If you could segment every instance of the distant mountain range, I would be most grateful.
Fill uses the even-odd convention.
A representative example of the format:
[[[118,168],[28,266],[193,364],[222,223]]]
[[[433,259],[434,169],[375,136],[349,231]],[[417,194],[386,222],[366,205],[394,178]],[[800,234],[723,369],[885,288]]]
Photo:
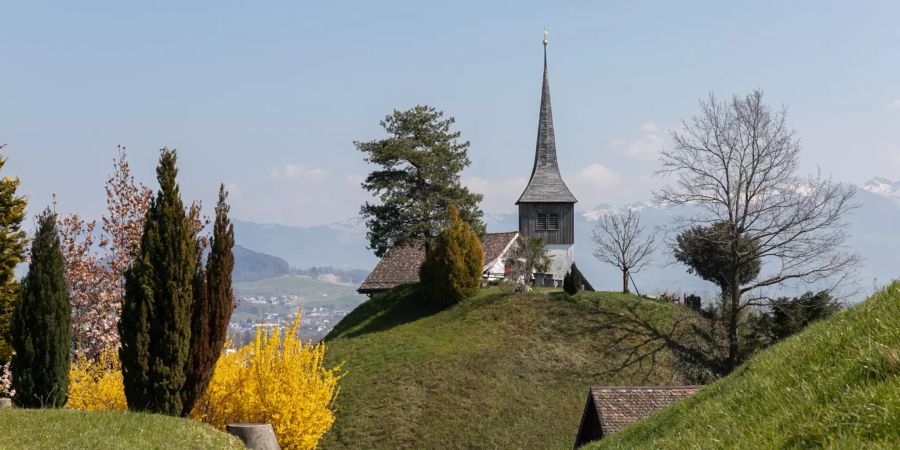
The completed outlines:
[[[900,204],[900,180],[893,181],[880,177],[875,177],[863,184],[863,189],[893,201]]]
[[[362,219],[358,217],[334,224],[310,227],[296,227],[240,221],[235,221],[236,242],[241,246],[281,258],[294,267],[332,266],[340,268],[369,270],[378,262],[371,251],[366,249],[365,228]],[[848,247],[863,256],[863,262],[859,269],[859,283],[862,293],[869,292],[875,284],[883,284],[900,276],[900,234],[896,227],[900,220],[900,182],[894,182],[881,178],[873,178],[857,191],[856,202],[860,206],[850,214]],[[714,286],[686,273],[684,266],[674,264],[660,234],[658,238],[659,245],[652,266],[633,276],[641,293],[655,293],[661,290],[699,293],[702,297],[716,294]],[[576,260],[581,270],[597,289],[610,290],[620,289],[621,275],[616,269],[600,263],[592,255],[591,229],[594,221],[601,213],[614,207],[608,204],[602,204],[576,215]],[[670,224],[676,212],[642,202],[620,206],[640,210],[643,223],[648,230]],[[485,214],[485,220],[489,232],[512,231],[518,228],[517,214]]]
[[[277,277],[288,274],[290,270],[289,263],[283,259],[278,257],[254,251],[240,245],[235,245],[233,252],[235,261],[232,277],[234,282],[248,282]]]
[[[377,259],[366,247],[365,226],[361,218],[354,218],[342,222],[310,227],[297,227],[274,224],[262,224],[234,219],[236,243],[252,250],[279,257],[288,262],[291,267],[306,268],[316,266],[329,266],[352,269],[371,269],[377,263]]]

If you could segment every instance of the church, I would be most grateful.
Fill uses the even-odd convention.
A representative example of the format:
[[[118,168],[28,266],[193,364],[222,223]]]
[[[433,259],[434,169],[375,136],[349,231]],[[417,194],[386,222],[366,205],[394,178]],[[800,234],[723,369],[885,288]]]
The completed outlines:
[[[485,282],[504,278],[508,272],[511,254],[519,236],[542,238],[552,259],[550,268],[541,280],[545,286],[561,286],[563,279],[575,260],[574,247],[574,204],[578,202],[563,180],[558,165],[550,95],[547,56],[547,39],[543,40],[544,50],[543,77],[534,164],[528,183],[516,203],[518,207],[518,231],[485,234],[482,243],[485,253],[482,274]],[[425,258],[423,245],[408,245],[391,249],[379,262],[358,289],[360,293],[370,295],[385,291],[399,285],[418,281],[418,270]],[[585,288],[590,289],[590,285],[585,280]]]

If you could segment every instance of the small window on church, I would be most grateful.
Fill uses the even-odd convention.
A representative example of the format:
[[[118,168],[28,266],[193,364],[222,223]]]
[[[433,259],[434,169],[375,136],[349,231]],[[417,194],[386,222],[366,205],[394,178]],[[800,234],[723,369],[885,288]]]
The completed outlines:
[[[548,229],[551,230],[558,230],[559,228],[559,215],[557,214],[549,214],[549,220]]]
[[[544,213],[538,213],[537,216],[537,230],[547,230],[548,228],[548,214]]]

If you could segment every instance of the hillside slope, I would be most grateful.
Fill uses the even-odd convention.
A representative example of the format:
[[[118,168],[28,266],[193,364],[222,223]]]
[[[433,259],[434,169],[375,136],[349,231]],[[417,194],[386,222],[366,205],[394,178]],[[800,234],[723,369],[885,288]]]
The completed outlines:
[[[660,325],[668,323],[678,306],[627,295],[606,293],[580,293],[574,300],[559,292],[540,291],[529,294],[504,294],[497,288],[489,288],[451,308],[439,311],[415,296],[414,287],[404,287],[362,305],[340,322],[326,339],[328,365],[342,364],[347,376],[341,381],[335,426],[323,439],[322,448],[571,448],[580,420],[589,384],[677,384],[681,381],[673,373],[670,355],[662,349],[651,355],[648,349],[630,353],[611,351],[613,342],[624,335],[615,328],[613,320],[625,311]]]
[[[595,449],[621,448],[897,448],[900,444],[900,283],[895,283],[865,302],[824,321],[814,324],[803,332],[759,354],[733,374],[708,387],[692,397],[591,447]]]
[[[289,264],[283,259],[267,254],[254,251],[240,245],[235,245],[233,249],[234,261],[233,273],[232,274],[234,282],[247,282],[276,277],[288,274],[290,270]]]
[[[129,450],[150,449],[240,449],[245,448],[241,441],[226,433],[194,420],[144,413],[122,412],[88,412],[63,409],[26,409],[10,408],[0,410],[0,449],[125,449]]]

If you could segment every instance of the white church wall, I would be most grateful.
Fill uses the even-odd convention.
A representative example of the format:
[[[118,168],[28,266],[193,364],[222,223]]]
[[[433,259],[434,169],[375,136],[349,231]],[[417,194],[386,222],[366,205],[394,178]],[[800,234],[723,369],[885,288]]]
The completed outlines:
[[[562,281],[569,270],[575,259],[574,250],[574,244],[549,244],[545,246],[552,257],[549,273],[550,271],[553,275],[553,280]]]

